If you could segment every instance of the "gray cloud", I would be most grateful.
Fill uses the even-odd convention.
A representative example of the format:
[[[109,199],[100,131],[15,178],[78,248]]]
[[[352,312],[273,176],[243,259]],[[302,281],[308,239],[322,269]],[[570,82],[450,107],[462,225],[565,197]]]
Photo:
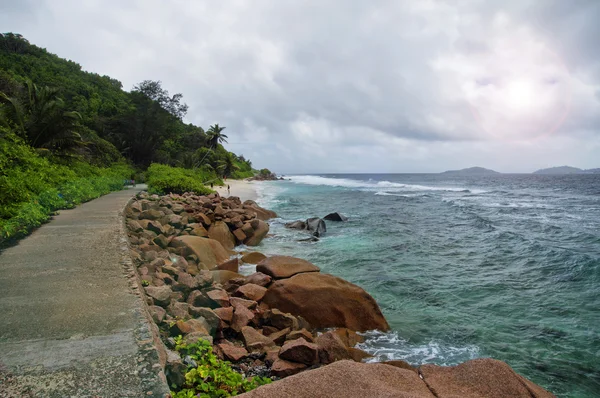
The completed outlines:
[[[14,2],[0,14],[3,29],[22,33],[32,42],[82,64],[85,69],[119,78],[127,89],[143,79],[161,80],[169,92],[181,92],[190,106],[189,121],[205,126],[215,122],[228,126],[229,148],[253,159],[256,165],[284,172],[431,171],[479,165],[506,171],[528,171],[540,167],[568,163],[582,167],[599,167],[593,149],[600,149],[600,54],[598,48],[600,5],[595,1],[509,1],[491,4],[483,1],[352,1],[346,0],[290,2],[257,1],[148,1],[138,2],[94,1],[46,1],[35,4]]]

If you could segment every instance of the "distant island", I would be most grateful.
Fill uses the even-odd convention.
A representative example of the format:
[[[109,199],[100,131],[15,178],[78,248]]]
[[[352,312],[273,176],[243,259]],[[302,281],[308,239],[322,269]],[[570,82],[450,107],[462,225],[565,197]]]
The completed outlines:
[[[600,173],[600,168],[588,169],[582,169],[574,167],[568,166],[560,166],[558,167],[554,167],[537,170],[533,174],[557,175],[578,174],[591,174]]]
[[[499,172],[481,167],[472,167],[459,170],[449,170],[440,174],[453,175],[475,176],[486,175],[495,175],[500,174]]]

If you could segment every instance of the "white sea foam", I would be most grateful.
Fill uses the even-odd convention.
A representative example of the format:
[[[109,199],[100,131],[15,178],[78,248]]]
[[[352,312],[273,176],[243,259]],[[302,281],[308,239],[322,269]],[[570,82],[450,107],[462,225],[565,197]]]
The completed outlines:
[[[287,201],[277,198],[287,189],[278,184],[275,184],[271,182],[255,182],[254,186],[257,193],[257,198],[256,202],[261,206],[269,209],[280,203],[284,203]]]
[[[385,333],[377,331],[370,331],[364,334],[366,338],[365,342],[357,345],[357,347],[374,356],[367,361],[370,362],[380,362],[392,360],[403,360],[414,365],[429,363],[446,366],[455,365],[480,356],[480,351],[478,347],[474,345],[469,345],[462,347],[451,346],[434,340],[424,344],[414,344],[399,336],[398,333],[393,331]]]
[[[484,190],[470,189],[459,187],[432,186],[398,183],[385,180],[381,181],[376,181],[371,179],[367,180],[358,180],[343,178],[336,178],[308,175],[299,175],[297,176],[291,176],[291,181],[298,184],[327,186],[351,188],[366,190],[376,190],[376,192],[386,192],[392,195],[392,191],[410,192],[421,191],[463,192],[468,193],[484,193]],[[385,191],[380,189],[385,187]]]

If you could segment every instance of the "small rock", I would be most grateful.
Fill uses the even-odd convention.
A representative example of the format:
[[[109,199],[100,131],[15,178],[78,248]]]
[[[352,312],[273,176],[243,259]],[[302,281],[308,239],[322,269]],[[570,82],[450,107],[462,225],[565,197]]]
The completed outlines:
[[[277,358],[273,363],[271,370],[272,374],[278,377],[284,378],[298,373],[302,371],[308,367],[304,364],[300,363],[296,363],[287,361],[280,358]]]
[[[255,329],[249,326],[244,326],[241,331],[243,340],[247,349],[250,351],[262,350],[263,348],[276,345],[270,338],[263,335]]]
[[[220,307],[222,308],[218,308],[214,309],[215,314],[222,320],[228,323],[231,323],[233,318],[233,314],[234,310],[233,307]]]
[[[260,286],[265,287],[269,285],[271,283],[272,279],[270,276],[265,274],[261,272],[255,272],[245,278],[244,283],[245,284],[251,283]]]
[[[189,312],[195,316],[201,318],[203,318],[209,327],[208,331],[213,336],[217,330],[220,323],[220,318],[212,309],[204,307],[190,307]]]
[[[272,339],[277,345],[279,345],[283,344],[286,340],[286,335],[291,332],[289,328],[285,328],[285,329],[279,331],[279,330],[275,331],[274,333],[268,334],[268,337]]]
[[[226,359],[236,362],[244,358],[248,355],[248,351],[245,348],[236,346],[231,344],[218,344],[218,346],[222,351]]]
[[[242,306],[249,309],[253,309],[257,307],[257,302],[252,300],[249,300],[237,297],[230,297],[230,302],[233,307]]]
[[[221,289],[217,289],[206,292],[206,295],[220,306],[225,307],[230,306],[229,297],[226,291]]]
[[[238,258],[234,258],[218,265],[217,268],[219,270],[224,270],[233,272],[238,273],[239,267],[239,262]]]
[[[204,307],[215,308],[219,306],[215,301],[202,292],[198,290],[192,290],[188,297],[187,303],[195,307]]]
[[[267,289],[264,287],[255,284],[249,283],[239,287],[235,293],[235,295],[251,300],[259,302],[263,298],[266,293]]]
[[[347,348],[339,337],[339,336],[331,332],[326,332],[316,338],[316,344],[318,345],[319,355],[319,359],[322,364],[328,364],[339,360],[348,359],[353,359]]]
[[[312,334],[307,330],[304,328],[301,329],[296,331],[291,332],[287,335],[286,340],[293,340],[297,339],[302,338],[309,342],[314,342],[314,338]]]
[[[304,338],[299,338],[294,340],[288,341],[283,345],[278,356],[282,359],[288,360],[293,362],[302,363],[310,366],[318,362],[318,347],[316,344],[307,342]]]
[[[154,301],[154,303],[164,308],[168,306],[171,300],[171,295],[172,291],[169,286],[159,286],[161,287],[153,286],[145,287],[146,294],[151,297]]]
[[[166,315],[166,311],[162,307],[154,305],[153,305],[149,307],[149,311],[152,318],[156,324],[158,324],[162,323]]]
[[[188,310],[189,306],[187,303],[177,302],[173,302],[167,307],[167,311],[172,317],[185,320],[189,318],[189,314]]]
[[[255,318],[254,313],[248,309],[242,306],[237,306],[234,311],[231,323],[231,328],[237,332],[241,332],[243,328],[247,326],[249,322]]]
[[[267,322],[267,323],[281,330],[287,328],[292,330],[296,330],[299,328],[298,321],[294,316],[288,313],[284,313],[276,308],[274,308],[264,314]]]

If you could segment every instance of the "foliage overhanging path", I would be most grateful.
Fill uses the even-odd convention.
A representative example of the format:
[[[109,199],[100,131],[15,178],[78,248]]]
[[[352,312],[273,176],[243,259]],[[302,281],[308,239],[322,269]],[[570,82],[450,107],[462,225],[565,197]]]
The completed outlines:
[[[129,254],[120,213],[132,196],[144,187],[140,186],[106,195],[70,210],[66,210],[16,245],[5,250],[0,255],[0,386],[0,396],[27,396],[25,392],[33,392],[33,396],[106,396],[135,397],[146,396],[150,390],[153,396],[161,396],[169,390],[157,377],[157,359],[140,298],[132,293],[128,273],[131,269],[128,265]]]

